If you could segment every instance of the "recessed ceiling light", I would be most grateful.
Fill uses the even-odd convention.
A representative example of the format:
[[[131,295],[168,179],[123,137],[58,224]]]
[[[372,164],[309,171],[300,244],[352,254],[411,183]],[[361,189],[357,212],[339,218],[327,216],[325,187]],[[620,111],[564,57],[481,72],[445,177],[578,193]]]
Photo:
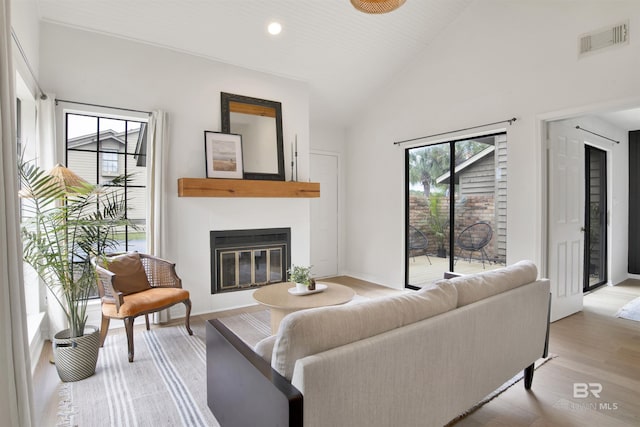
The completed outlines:
[[[268,32],[272,35],[277,35],[281,33],[282,27],[280,23],[276,22],[271,22],[268,26]]]

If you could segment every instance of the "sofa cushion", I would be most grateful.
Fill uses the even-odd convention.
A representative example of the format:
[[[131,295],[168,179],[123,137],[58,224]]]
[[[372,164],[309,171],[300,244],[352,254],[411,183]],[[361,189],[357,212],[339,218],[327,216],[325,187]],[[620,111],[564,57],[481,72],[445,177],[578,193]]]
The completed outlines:
[[[125,295],[127,295],[146,290],[151,288],[150,284],[140,258],[139,253],[134,252],[124,254],[109,258],[108,259],[106,268],[115,274],[114,281],[114,286],[117,291],[121,292]]]
[[[273,350],[275,345],[276,335],[271,335],[259,341],[254,347],[254,352],[257,354],[270,364],[271,364]]]
[[[298,311],[284,317],[277,333],[272,356],[272,367],[283,376],[290,380],[292,376],[295,363],[298,359],[363,339],[437,315],[455,308],[457,303],[457,292],[454,286],[447,281],[441,281],[428,288],[405,294],[373,299],[358,304],[327,307]]]
[[[535,264],[529,260],[524,260],[507,267],[490,271],[456,277],[448,280],[456,287],[458,294],[458,307],[464,306],[480,300],[506,291],[537,280],[537,269]]]

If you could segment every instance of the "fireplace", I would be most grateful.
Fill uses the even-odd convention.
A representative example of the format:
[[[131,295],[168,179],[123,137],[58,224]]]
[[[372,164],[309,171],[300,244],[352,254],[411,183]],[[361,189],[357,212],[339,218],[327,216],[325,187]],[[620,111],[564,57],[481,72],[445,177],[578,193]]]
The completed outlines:
[[[287,271],[290,266],[290,253],[291,235],[290,228],[271,228],[267,229],[234,230],[210,231],[211,283],[211,294],[248,289],[269,284],[286,281]]]

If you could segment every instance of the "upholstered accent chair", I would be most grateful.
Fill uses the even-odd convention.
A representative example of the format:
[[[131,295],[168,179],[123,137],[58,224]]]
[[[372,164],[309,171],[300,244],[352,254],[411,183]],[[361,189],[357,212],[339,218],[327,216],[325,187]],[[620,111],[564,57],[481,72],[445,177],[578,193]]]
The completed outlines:
[[[174,263],[150,255],[134,252],[119,255],[94,259],[97,275],[97,282],[98,290],[101,301],[102,317],[100,339],[100,346],[103,347],[111,318],[122,319],[125,325],[128,344],[128,356],[129,362],[133,362],[134,355],[133,326],[136,317],[145,315],[146,329],[149,330],[149,314],[165,309],[179,303],[184,303],[186,307],[185,325],[189,335],[193,334],[190,325],[191,302],[189,292],[182,288],[182,283],[176,272]]]

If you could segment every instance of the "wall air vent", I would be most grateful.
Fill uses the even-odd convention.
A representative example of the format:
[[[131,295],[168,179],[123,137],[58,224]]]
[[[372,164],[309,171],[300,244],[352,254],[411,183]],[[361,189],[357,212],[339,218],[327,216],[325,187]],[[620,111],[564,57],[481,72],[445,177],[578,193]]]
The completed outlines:
[[[629,22],[627,21],[616,25],[581,35],[579,39],[579,56],[584,56],[594,52],[629,43]]]

